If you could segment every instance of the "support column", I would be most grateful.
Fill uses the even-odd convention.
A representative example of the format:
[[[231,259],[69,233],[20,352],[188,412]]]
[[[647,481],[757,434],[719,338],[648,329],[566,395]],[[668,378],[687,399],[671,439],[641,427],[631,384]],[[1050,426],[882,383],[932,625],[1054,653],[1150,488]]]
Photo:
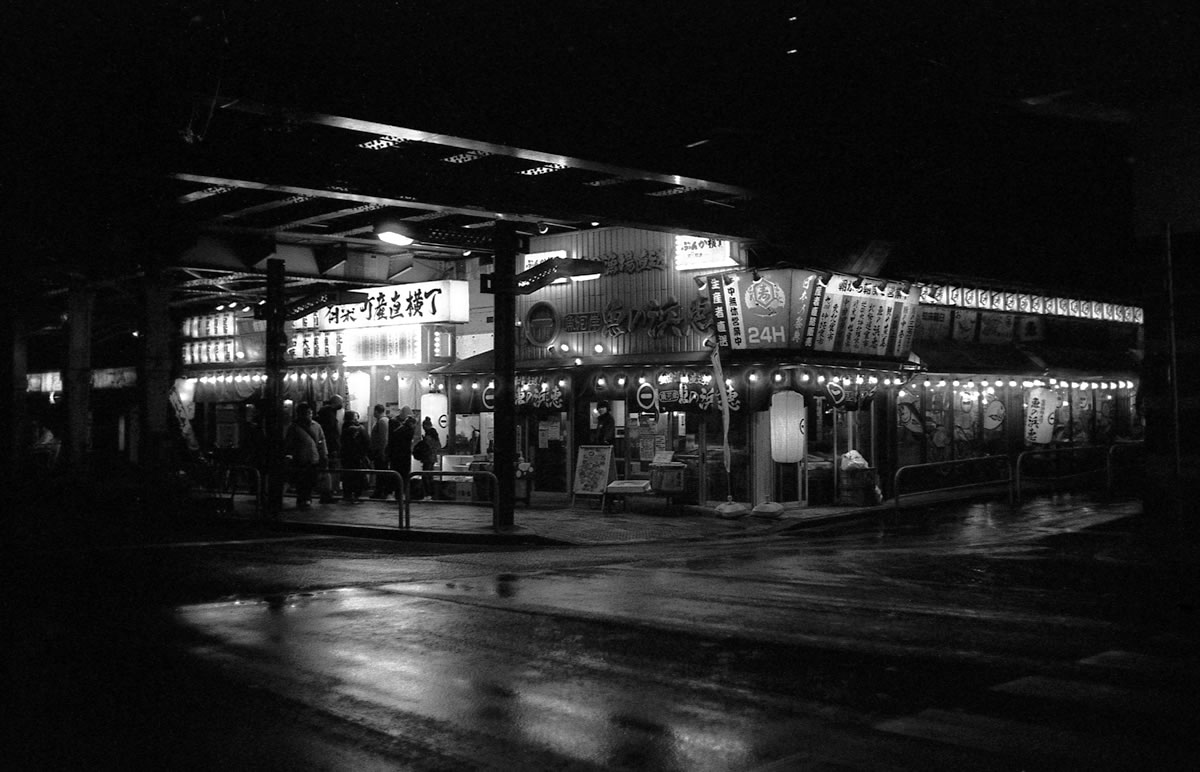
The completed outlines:
[[[512,222],[496,221],[494,231],[494,266],[493,273],[494,301],[494,358],[495,366],[494,459],[493,470],[496,476],[498,506],[497,525],[505,529],[514,525],[514,499],[515,495],[514,474],[517,457],[516,451],[515,382],[516,321],[514,285],[515,267],[519,244],[519,239]]]
[[[264,388],[263,423],[264,427],[267,470],[265,513],[268,518],[277,518],[282,510],[286,468],[284,460],[282,408],[283,382],[286,369],[285,356],[288,342],[284,328],[284,292],[285,260],[278,258],[272,258],[267,260],[267,294],[265,307],[266,327],[266,360],[265,367],[267,379]]]
[[[0,319],[0,351],[4,352],[3,361],[0,365],[0,404],[7,406],[5,410],[0,411],[0,466],[5,487],[11,490],[18,480],[28,443],[27,438],[28,419],[26,407],[27,373],[27,351],[26,328],[23,316],[15,303],[9,303]]]
[[[145,469],[163,469],[175,461],[175,444],[172,432],[170,393],[173,388],[173,354],[171,344],[173,325],[169,310],[169,291],[159,274],[145,276],[142,287],[143,313],[139,331],[141,346],[138,383],[139,391],[140,439],[134,461]]]
[[[65,465],[77,479],[88,472],[88,449],[90,441],[91,343],[95,290],[78,280],[69,290],[67,331],[68,337],[67,365],[63,375],[64,398],[66,412],[63,449]]]

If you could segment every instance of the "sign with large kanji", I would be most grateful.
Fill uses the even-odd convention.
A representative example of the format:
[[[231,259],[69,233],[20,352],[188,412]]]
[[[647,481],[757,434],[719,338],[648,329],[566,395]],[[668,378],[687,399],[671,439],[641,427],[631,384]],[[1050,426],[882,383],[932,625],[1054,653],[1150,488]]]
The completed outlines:
[[[703,291],[712,306],[718,346],[728,349],[796,348],[825,352],[901,358],[909,355],[919,308],[920,289],[906,283],[863,277],[819,273],[801,268],[757,271],[739,271],[702,277]]]
[[[460,280],[442,280],[436,281],[384,286],[359,290],[363,297],[361,302],[332,305],[315,312],[309,318],[319,330],[333,330],[401,324],[452,323],[469,321],[470,315],[469,282]]]

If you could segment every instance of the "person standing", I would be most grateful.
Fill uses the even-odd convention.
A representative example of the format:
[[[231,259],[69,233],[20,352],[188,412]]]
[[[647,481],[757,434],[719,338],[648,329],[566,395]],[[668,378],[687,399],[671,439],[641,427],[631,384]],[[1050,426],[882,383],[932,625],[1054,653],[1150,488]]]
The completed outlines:
[[[285,456],[290,463],[298,510],[307,510],[311,508],[311,496],[321,471],[327,465],[327,453],[325,437],[321,426],[312,419],[312,406],[307,403],[301,403],[297,406],[295,420],[289,425],[285,433],[284,448]]]
[[[374,420],[371,426],[369,437],[370,459],[372,468],[379,470],[390,469],[387,451],[389,435],[389,422],[384,405],[376,404],[373,409]],[[392,487],[390,479],[387,475],[375,475],[373,490],[370,498],[381,499],[386,499]]]
[[[431,471],[435,469],[441,446],[440,438],[429,417],[425,417],[422,422],[423,436],[414,449],[414,458],[420,460],[422,471]],[[432,498],[431,493],[435,489],[433,477],[422,477],[421,484],[422,499],[428,500]],[[417,448],[422,449],[418,455]]]
[[[397,500],[401,500],[409,484],[409,477],[411,473],[412,451],[416,421],[413,416],[411,408],[404,406],[390,426],[387,452],[391,468],[400,474],[402,481],[399,489],[395,491]]]
[[[341,433],[338,418],[338,414],[344,406],[344,401],[340,395],[335,394],[328,399],[317,413],[316,420],[320,425],[327,439],[328,468],[331,472],[331,484],[328,489],[321,491],[321,503],[332,503],[340,486],[340,476],[336,471],[341,468],[340,457],[340,439]]]
[[[615,422],[609,410],[609,401],[599,401],[597,405],[598,416],[597,421],[597,425],[593,435],[593,445],[612,445],[614,440],[615,432]]]
[[[358,412],[348,409],[344,414],[340,442],[342,469],[347,470],[368,468],[370,444],[366,431],[359,422]],[[361,471],[342,471],[342,487],[343,503],[361,504],[361,496],[366,487],[366,473]]]

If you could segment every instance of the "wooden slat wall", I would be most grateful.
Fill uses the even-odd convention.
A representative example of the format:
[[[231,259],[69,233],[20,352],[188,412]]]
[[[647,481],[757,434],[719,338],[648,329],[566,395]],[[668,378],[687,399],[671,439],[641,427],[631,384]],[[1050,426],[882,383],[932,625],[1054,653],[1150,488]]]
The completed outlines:
[[[686,315],[689,304],[698,296],[694,276],[712,271],[693,271],[681,274],[674,269],[674,234],[619,228],[605,228],[574,233],[539,237],[531,239],[531,253],[564,249],[570,259],[603,259],[608,255],[632,252],[636,256],[659,250],[663,258],[666,269],[607,275],[592,281],[550,285],[530,295],[517,297],[517,318],[522,321],[530,307],[537,302],[550,302],[561,316],[570,313],[603,312],[612,301],[619,301],[628,309],[642,309],[652,302],[662,305],[671,297],[680,302]],[[644,329],[614,338],[604,333],[563,333],[559,340],[572,346],[571,356],[581,355],[585,360],[598,359],[591,348],[596,342],[604,343],[607,355],[647,354],[703,351],[703,336],[690,328],[683,336],[650,337]],[[553,361],[556,357],[542,348],[529,345],[522,337],[516,358],[521,361],[542,360]]]

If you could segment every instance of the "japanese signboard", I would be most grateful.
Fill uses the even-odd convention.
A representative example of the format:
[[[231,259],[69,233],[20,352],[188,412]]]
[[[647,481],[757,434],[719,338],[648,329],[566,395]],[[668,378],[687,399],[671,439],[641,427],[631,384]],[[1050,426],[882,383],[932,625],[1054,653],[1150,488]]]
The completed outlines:
[[[470,303],[468,282],[455,280],[437,281],[385,286],[362,290],[363,302],[333,305],[314,313],[318,329],[329,330],[390,325],[459,322],[469,322]]]
[[[718,344],[721,348],[740,349],[785,348],[797,345],[807,323],[807,312],[817,276],[814,272],[787,269],[755,272],[733,272],[702,277],[705,292],[713,308]]]
[[[732,267],[738,264],[732,255],[730,242],[699,236],[675,236],[675,268],[680,271]]]
[[[835,274],[825,275],[802,269],[775,270],[727,273],[703,277],[705,293],[713,308],[718,346],[731,349],[794,348],[875,356],[902,357],[909,353],[917,322],[919,289],[904,283]]]

